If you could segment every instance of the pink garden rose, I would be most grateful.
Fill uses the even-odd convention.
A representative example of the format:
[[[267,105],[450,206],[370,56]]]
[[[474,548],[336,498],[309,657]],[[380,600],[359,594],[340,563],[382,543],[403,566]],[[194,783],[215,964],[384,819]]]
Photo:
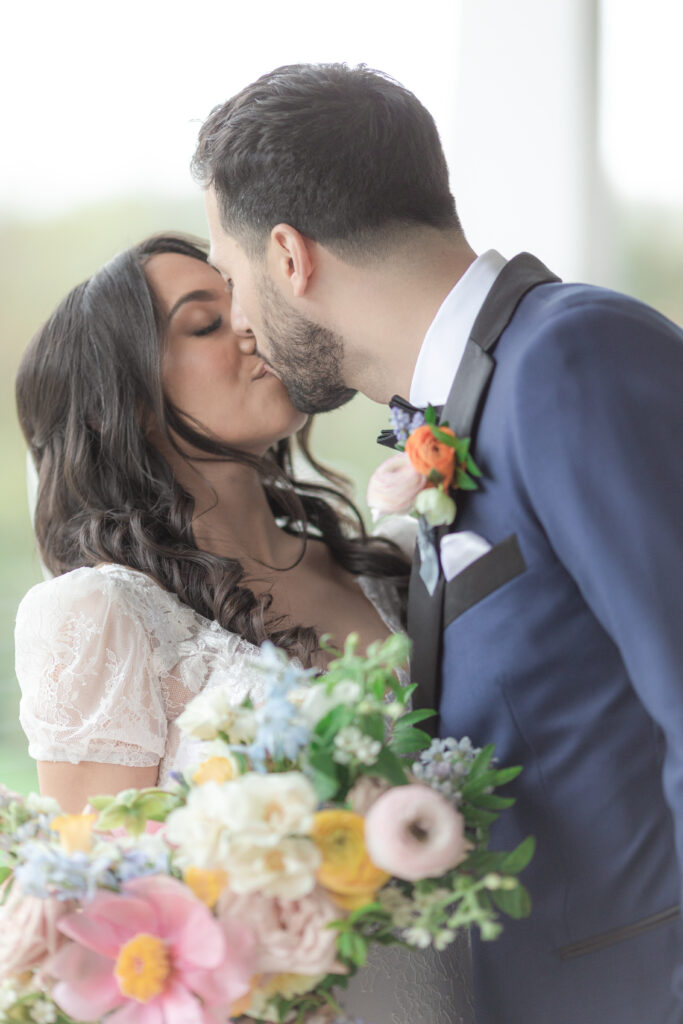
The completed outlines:
[[[74,903],[59,902],[55,899],[41,899],[25,894],[15,881],[5,902],[0,908],[0,979],[17,976],[31,970],[42,969],[48,960],[67,941],[57,928],[58,920],[73,910]],[[0,899],[8,883],[0,888]]]
[[[221,925],[181,882],[164,876],[138,878],[126,884],[121,894],[101,891],[79,912],[63,917],[58,927],[71,941],[60,950],[51,966],[58,981],[51,993],[56,1004],[76,1021],[95,1021],[107,1013],[107,1024],[216,1024],[212,1009],[227,1007],[248,992],[253,971],[251,930],[244,924]]]
[[[329,973],[343,973],[344,969],[336,960],[336,932],[326,926],[344,915],[321,888],[316,888],[311,894],[295,900],[269,898],[256,893],[247,895],[234,895],[225,889],[217,908],[220,921],[248,924],[254,931],[256,944],[254,969],[256,973],[322,975]]]
[[[365,821],[365,841],[370,858],[376,866],[396,877],[408,881],[437,877],[452,869],[464,860],[471,846],[465,836],[463,816],[442,795],[427,786],[417,784],[392,788],[377,799],[368,811]]]
[[[398,453],[388,459],[375,470],[370,479],[368,486],[366,500],[375,517],[387,514],[400,514],[410,511],[417,495],[426,486],[427,478],[415,470],[406,454]]]

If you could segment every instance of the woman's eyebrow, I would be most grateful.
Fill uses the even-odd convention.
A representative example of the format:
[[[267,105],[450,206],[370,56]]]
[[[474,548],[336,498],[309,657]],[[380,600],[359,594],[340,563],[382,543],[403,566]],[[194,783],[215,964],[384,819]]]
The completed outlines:
[[[195,290],[181,297],[172,307],[168,315],[169,322],[179,308],[186,303],[194,301],[212,301],[218,298],[218,292],[207,290]]]

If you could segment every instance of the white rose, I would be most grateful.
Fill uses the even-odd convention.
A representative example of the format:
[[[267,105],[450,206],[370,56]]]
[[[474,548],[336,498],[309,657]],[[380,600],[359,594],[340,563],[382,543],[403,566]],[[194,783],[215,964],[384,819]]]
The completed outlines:
[[[185,806],[172,811],[166,820],[165,833],[168,842],[175,847],[174,860],[181,868],[192,866],[208,869],[223,868],[234,830],[238,830],[249,817],[249,810],[246,804],[246,795],[236,788],[234,783],[219,784],[215,782],[208,782],[191,790]]]
[[[298,687],[288,695],[288,699],[298,707],[301,717],[311,730],[334,708],[340,705],[353,705],[359,700],[362,690],[358,683],[348,680],[342,680],[328,693],[326,686],[321,684],[314,684],[307,687]]]
[[[211,781],[190,790],[186,805],[172,812],[167,819],[165,833],[169,842],[177,848],[173,858],[180,867],[221,868],[233,872],[226,866],[236,840],[254,849],[259,846],[265,850],[276,847],[286,836],[311,834],[317,799],[313,785],[299,772],[269,774],[247,773],[234,780],[220,784]]]
[[[247,834],[232,843],[224,865],[229,877],[230,892],[241,895],[257,892],[269,897],[276,897],[286,900],[297,900],[311,893],[316,886],[316,877],[321,861],[320,851],[311,839],[303,837],[282,838],[274,845],[252,844]]]
[[[456,507],[454,500],[439,488],[433,487],[421,491],[416,498],[415,507],[418,512],[425,517],[430,528],[452,523],[455,519]]]
[[[205,740],[215,740],[220,732],[225,732],[234,744],[249,743],[254,737],[256,730],[253,710],[236,706],[232,702],[228,688],[221,686],[204,691],[191,701],[176,720],[178,727],[184,732],[198,739]]]
[[[239,831],[248,833],[256,840],[260,835],[271,841],[271,836],[306,835],[312,833],[313,817],[317,808],[317,795],[310,781],[300,771],[271,774],[247,773],[225,786],[240,787],[248,812]]]

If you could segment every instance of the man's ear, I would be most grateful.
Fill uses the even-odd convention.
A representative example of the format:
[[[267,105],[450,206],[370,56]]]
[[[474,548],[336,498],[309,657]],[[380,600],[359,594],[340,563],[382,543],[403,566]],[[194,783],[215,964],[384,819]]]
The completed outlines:
[[[304,296],[309,286],[314,269],[314,243],[290,225],[282,223],[273,227],[270,234],[268,260],[273,277],[296,299]]]

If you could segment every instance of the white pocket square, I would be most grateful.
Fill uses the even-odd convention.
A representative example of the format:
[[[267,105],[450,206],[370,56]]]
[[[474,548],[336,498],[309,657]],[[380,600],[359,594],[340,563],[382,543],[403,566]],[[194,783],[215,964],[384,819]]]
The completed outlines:
[[[472,563],[488,552],[493,547],[484,538],[471,531],[457,531],[446,535],[441,539],[440,548],[440,555],[443,572],[446,580],[450,581]]]

